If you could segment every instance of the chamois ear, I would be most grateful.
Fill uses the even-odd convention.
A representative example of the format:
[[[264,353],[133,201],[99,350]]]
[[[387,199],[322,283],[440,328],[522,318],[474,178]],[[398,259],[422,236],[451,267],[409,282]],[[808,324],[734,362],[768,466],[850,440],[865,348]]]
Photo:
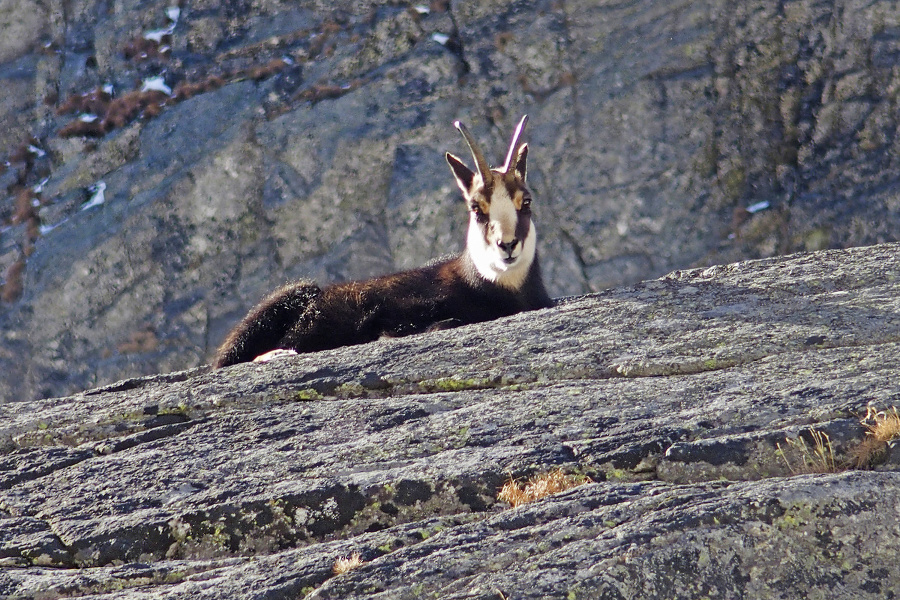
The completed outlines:
[[[470,196],[473,190],[473,186],[475,173],[466,166],[459,158],[448,152],[446,155],[446,159],[453,173],[457,183],[460,189],[466,197]]]
[[[523,182],[526,181],[526,162],[528,150],[528,146],[527,143],[520,145],[514,161],[513,168],[519,176]]]

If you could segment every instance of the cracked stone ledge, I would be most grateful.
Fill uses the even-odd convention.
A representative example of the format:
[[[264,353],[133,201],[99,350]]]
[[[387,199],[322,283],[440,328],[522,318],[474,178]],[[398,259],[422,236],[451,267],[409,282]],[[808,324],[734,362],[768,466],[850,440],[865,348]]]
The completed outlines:
[[[557,468],[593,478],[595,493],[645,495],[684,486],[707,498],[745,482],[802,479],[791,441],[811,440],[812,430],[828,434],[837,463],[846,462],[865,434],[858,419],[870,403],[886,405],[899,399],[898,285],[877,276],[900,247],[886,244],[863,251],[827,252],[673,275],[628,288],[562,301],[557,307],[477,326],[215,371],[203,370],[123,382],[66,398],[0,406],[8,439],[0,471],[6,484],[0,494],[0,519],[18,534],[0,540],[2,564],[26,567],[19,581],[41,581],[40,565],[108,569],[110,564],[188,565],[226,558],[271,561],[302,551],[316,558],[290,585],[322,597],[337,584],[328,573],[333,548],[362,548],[374,569],[395,554],[427,552],[434,537],[478,534],[482,523],[504,518],[508,508],[495,497],[502,482]],[[612,365],[628,355],[648,364],[689,363],[711,367],[688,373],[609,376]],[[704,362],[727,332],[739,354],[765,342],[752,359],[714,368]],[[824,323],[867,343],[830,346],[813,339]],[[778,272],[831,289],[827,295],[811,296],[778,280]],[[766,299],[757,289],[754,312],[720,309],[740,304],[768,277],[775,291]],[[134,582],[190,582],[165,566],[157,575],[135,575]],[[827,283],[836,261],[858,273],[852,280],[841,274],[842,289]],[[247,576],[247,561],[222,566],[224,581]],[[419,530],[436,520],[446,529],[411,537],[387,532]],[[634,519],[606,516],[610,532]],[[794,315],[787,307],[802,300],[805,310]],[[219,581],[218,567],[209,569],[208,581]]]

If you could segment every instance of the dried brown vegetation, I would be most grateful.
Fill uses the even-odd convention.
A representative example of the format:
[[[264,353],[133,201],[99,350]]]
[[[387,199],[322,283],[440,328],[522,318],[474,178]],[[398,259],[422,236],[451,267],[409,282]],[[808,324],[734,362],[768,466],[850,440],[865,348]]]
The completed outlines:
[[[866,414],[861,420],[862,425],[866,428],[866,436],[863,441],[851,454],[855,468],[860,469],[870,468],[884,459],[890,444],[900,438],[900,415],[895,407],[880,411],[870,406]]]
[[[779,452],[792,474],[819,473],[830,473],[850,469],[869,469],[883,461],[891,444],[900,439],[900,414],[895,406],[881,411],[870,406],[860,421],[865,430],[865,436],[861,442],[847,453],[847,458],[843,462],[836,460],[834,450],[830,439],[826,433],[809,429],[810,444],[802,435],[795,440],[787,439],[784,447],[777,445]]]
[[[24,257],[21,257],[11,264],[7,270],[4,283],[0,287],[0,300],[7,302],[13,302],[19,298],[23,291],[23,286],[24,272],[26,263]]]
[[[133,90],[115,99],[101,87],[83,94],[69,96],[57,109],[57,114],[88,113],[97,117],[90,120],[79,118],[63,126],[57,133],[59,137],[102,137],[114,130],[123,127],[138,118],[152,119],[162,113],[165,108],[205,92],[217,89],[227,83],[249,78],[259,82],[278,73],[289,64],[283,59],[273,59],[265,64],[251,66],[226,76],[213,74],[195,81],[183,81],[176,85],[170,96],[159,90]]]
[[[498,494],[498,499],[509,503],[515,507],[588,483],[593,483],[592,478],[581,475],[572,475],[564,473],[560,468],[549,472],[533,476],[521,484],[511,477],[503,486]]]
[[[845,468],[835,460],[834,451],[830,438],[826,433],[812,429],[807,431],[812,439],[810,444],[802,436],[798,436],[796,440],[788,438],[784,448],[780,444],[776,445],[781,456],[792,474],[826,473],[833,473]]]
[[[158,58],[167,59],[171,52],[172,37],[170,33],[161,36],[159,40],[154,39],[150,39],[142,35],[136,37],[127,43],[123,48],[123,53],[126,59],[146,60]]]
[[[20,246],[23,257],[29,256],[33,251],[34,243],[40,235],[40,220],[36,206],[40,205],[39,195],[30,188],[20,187],[15,193],[12,214],[7,221],[12,225],[25,224],[25,234],[21,241]]]
[[[288,64],[284,59],[276,58],[263,65],[259,65],[251,67],[246,70],[246,76],[255,81],[261,81],[276,74],[287,66]]]
[[[13,224],[27,223],[28,221],[37,217],[33,204],[35,197],[31,190],[22,187],[15,196],[15,211],[11,220]]]
[[[99,87],[84,94],[69,96],[57,109],[57,114],[61,115],[79,112],[84,112],[98,114],[105,112],[106,108],[112,100],[111,94],[105,88]]]
[[[58,135],[62,137],[84,136],[91,137],[102,137],[114,129],[122,127],[140,116],[151,118],[159,114],[164,106],[173,99],[160,90],[132,91],[116,98],[99,88],[82,95],[69,97],[57,110],[58,115],[74,112],[88,112],[97,117],[90,120],[80,118],[67,124],[59,130]]]
[[[355,80],[347,84],[343,85],[325,84],[318,83],[302,91],[295,95],[294,100],[307,101],[313,104],[328,99],[336,99],[356,89],[362,85],[362,80]]]
[[[340,557],[336,559],[332,570],[335,575],[339,575],[348,572],[361,566],[364,562],[359,552],[354,552],[348,557]]]

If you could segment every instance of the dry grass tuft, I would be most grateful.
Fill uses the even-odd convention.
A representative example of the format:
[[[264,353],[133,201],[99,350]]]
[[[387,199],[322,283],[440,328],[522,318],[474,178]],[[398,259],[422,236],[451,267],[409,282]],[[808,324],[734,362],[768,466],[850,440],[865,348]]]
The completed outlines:
[[[866,415],[860,422],[866,429],[866,437],[860,445],[853,451],[852,458],[856,469],[865,469],[871,467],[884,457],[890,443],[900,439],[900,415],[895,407],[882,411],[877,411],[874,407],[868,406]]]
[[[829,436],[823,432],[811,429],[808,431],[813,439],[812,447],[800,436],[796,440],[786,439],[787,446],[783,449],[780,444],[776,445],[789,470],[793,474],[828,473],[834,473],[842,469],[841,465],[836,463],[833,448]],[[799,461],[794,465],[788,458],[789,454],[794,456]]]
[[[332,569],[334,574],[337,575],[343,574],[359,567],[364,563],[359,552],[354,552],[348,557],[341,557],[337,558]]]
[[[533,476],[521,485],[511,477],[503,486],[498,494],[498,499],[509,503],[514,507],[546,497],[584,484],[594,482],[591,478],[581,475],[567,475],[560,468],[546,473]]]

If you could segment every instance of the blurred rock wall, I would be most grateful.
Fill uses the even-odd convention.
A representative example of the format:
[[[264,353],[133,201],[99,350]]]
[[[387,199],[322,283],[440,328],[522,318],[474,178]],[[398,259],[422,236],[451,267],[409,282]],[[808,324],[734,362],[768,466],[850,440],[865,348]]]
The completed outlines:
[[[584,0],[402,3],[365,2],[185,1],[176,12],[173,1],[0,0],[0,248],[0,400],[62,395],[129,376],[176,370],[205,363],[228,330],[265,292],[289,278],[310,277],[322,282],[359,278],[413,266],[461,248],[466,216],[442,153],[468,154],[451,121],[463,119],[498,164],[519,116],[528,113],[529,170],[545,274],[552,295],[577,294],[652,278],[674,269],[785,253],[896,240],[900,229],[897,135],[900,16],[892,2],[588,2]]]

